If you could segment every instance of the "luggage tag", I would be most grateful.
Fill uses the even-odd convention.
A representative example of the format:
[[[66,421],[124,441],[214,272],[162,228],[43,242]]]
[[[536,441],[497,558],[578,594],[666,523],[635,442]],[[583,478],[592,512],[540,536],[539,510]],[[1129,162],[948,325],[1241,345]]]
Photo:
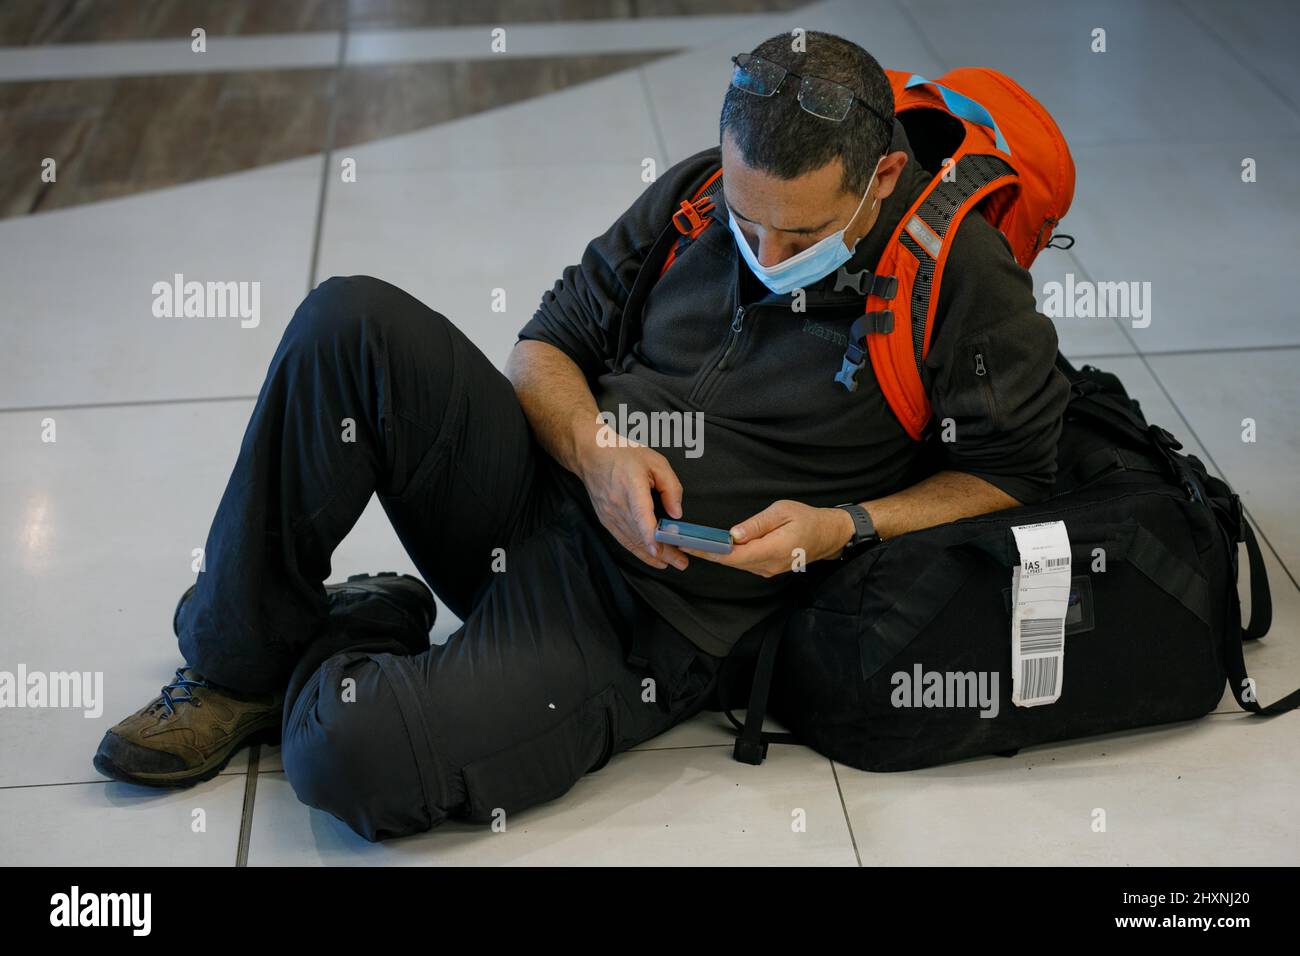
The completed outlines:
[[[1071,554],[1067,530],[1063,520],[1011,527],[1020,555],[1020,562],[1013,571],[1012,586],[1012,704],[1025,707],[1049,704],[1059,699],[1063,680],[1065,621],[1071,588]]]

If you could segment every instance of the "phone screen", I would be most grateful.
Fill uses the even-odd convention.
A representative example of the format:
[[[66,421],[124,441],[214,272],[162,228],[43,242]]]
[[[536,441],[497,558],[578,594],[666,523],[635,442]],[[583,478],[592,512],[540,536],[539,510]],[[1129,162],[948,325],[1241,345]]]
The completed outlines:
[[[683,522],[664,519],[659,522],[659,529],[666,533],[684,536],[729,545],[732,541],[730,533],[725,530]]]

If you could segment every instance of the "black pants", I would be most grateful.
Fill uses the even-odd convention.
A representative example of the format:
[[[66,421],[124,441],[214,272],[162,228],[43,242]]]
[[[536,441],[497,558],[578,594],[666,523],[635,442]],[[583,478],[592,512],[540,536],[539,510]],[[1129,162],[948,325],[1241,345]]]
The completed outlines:
[[[180,647],[187,661],[216,683],[251,691],[285,690],[282,763],[299,799],[336,816],[369,840],[424,831],[450,816],[488,823],[566,792],[582,775],[700,710],[714,685],[720,660],[697,649],[629,588],[609,555],[616,544],[531,434],[509,382],[452,323],[399,289],[371,277],[332,278],[315,289],[296,311],[275,354],[207,540],[204,570],[179,619]],[[376,493],[407,552],[433,590],[465,622],[447,642],[417,655],[329,627],[325,592],[331,555]],[[640,632],[647,652],[628,661],[633,633]]]

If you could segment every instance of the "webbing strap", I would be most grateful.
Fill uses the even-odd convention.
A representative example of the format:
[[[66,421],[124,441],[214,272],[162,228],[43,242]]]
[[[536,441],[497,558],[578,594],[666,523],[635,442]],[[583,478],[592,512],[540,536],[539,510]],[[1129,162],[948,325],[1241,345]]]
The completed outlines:
[[[611,371],[621,372],[622,362],[633,344],[638,340],[645,301],[652,287],[659,278],[662,267],[676,248],[679,240],[686,239],[676,226],[676,212],[657,236],[644,258],[621,311],[615,355],[607,364]],[[718,175],[705,189],[695,188],[698,193],[691,202],[702,202],[706,198],[712,200],[722,188],[722,176]],[[717,219],[720,215],[716,203],[707,211],[710,218]],[[719,170],[711,170],[702,182],[706,182]]]
[[[1243,638],[1247,640],[1256,640],[1265,635],[1271,627],[1272,615],[1271,593],[1262,554],[1250,524],[1243,516],[1241,523],[1242,537],[1247,548],[1251,601],[1251,619],[1243,630]]]
[[[740,731],[733,748],[733,757],[738,761],[753,765],[760,765],[766,756],[769,744],[774,742],[787,743],[797,743],[794,733],[766,732],[762,731],[777,653],[784,629],[779,625],[771,627],[763,637],[758,656],[745,721],[742,725],[729,709],[726,713],[729,719]]]
[[[1097,449],[1085,456],[1071,468],[1070,475],[1075,487],[1081,487],[1117,471],[1132,471],[1152,473],[1163,475],[1168,472],[1167,466],[1151,456],[1108,445]]]
[[[1257,638],[1267,631],[1271,618],[1271,599],[1261,553],[1252,528],[1243,517],[1240,529],[1241,537],[1247,548],[1251,577],[1250,588],[1252,599],[1251,622],[1237,634],[1225,634],[1225,665],[1229,686],[1239,706],[1257,716],[1275,716],[1300,707],[1300,688],[1267,706],[1261,706],[1256,696],[1254,684],[1248,676],[1245,664],[1243,639]],[[1220,523],[1220,528],[1233,556],[1232,567],[1236,569],[1236,543]]]
[[[948,550],[937,560],[933,561],[888,610],[859,635],[859,657],[862,679],[867,682],[889,661],[895,658],[943,609],[966,582],[967,576],[961,572],[959,550]]]
[[[671,220],[662,230],[651,246],[636,276],[619,320],[617,346],[614,356],[608,364],[611,371],[618,372],[622,370],[622,363],[631,345],[639,336],[643,308],[650,289],[658,278],[658,272],[680,235]]]
[[[796,734],[786,732],[766,732],[762,730],[775,667],[776,655],[789,615],[778,613],[767,617],[743,636],[737,647],[755,637],[760,640],[755,669],[751,678],[746,706],[746,720],[742,723],[732,711],[738,702],[732,696],[732,684],[736,667],[734,654],[725,659],[720,670],[717,687],[718,704],[738,733],[733,752],[734,759],[755,765],[763,763],[769,743],[799,743]]]
[[[1157,538],[1140,525],[1134,525],[1126,556],[1128,563],[1181,605],[1208,627],[1213,628],[1211,620],[1211,605],[1208,582],[1199,572],[1179,559]]]

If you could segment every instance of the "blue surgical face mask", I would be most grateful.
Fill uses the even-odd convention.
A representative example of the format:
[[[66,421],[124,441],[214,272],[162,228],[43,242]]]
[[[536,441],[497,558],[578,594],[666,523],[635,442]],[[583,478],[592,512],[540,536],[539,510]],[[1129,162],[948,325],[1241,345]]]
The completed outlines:
[[[729,212],[729,224],[739,249],[751,271],[775,294],[785,294],[812,285],[847,263],[854,253],[845,245],[844,236],[849,224],[855,220],[875,181],[880,164],[879,160],[870,182],[856,210],[844,227],[796,254],[770,267],[764,267],[759,263],[755,253],[737,223],[737,218]],[[878,198],[873,203],[872,212],[878,203]]]

